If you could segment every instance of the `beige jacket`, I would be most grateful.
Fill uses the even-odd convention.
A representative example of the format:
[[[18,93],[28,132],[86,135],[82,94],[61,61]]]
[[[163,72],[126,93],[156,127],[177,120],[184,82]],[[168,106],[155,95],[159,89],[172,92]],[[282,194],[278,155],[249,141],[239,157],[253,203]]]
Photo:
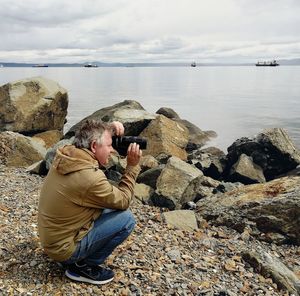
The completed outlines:
[[[64,261],[71,257],[76,247],[76,243],[82,239],[93,226],[93,221],[100,216],[103,208],[107,208],[124,210],[128,208],[133,195],[135,181],[139,172],[139,166],[127,166],[120,182],[118,188],[111,185],[104,174],[100,169],[97,161],[89,150],[85,149],[78,149],[71,145],[67,145],[57,150],[57,153],[52,166],[42,186],[39,203],[38,220],[38,228],[41,243],[49,257],[57,261]]]

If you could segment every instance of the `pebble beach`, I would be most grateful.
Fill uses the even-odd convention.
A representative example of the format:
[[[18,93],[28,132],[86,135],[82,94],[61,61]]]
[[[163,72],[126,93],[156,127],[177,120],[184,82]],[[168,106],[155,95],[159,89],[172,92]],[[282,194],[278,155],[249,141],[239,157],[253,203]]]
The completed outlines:
[[[263,249],[279,259],[300,278],[300,248],[292,245],[285,245],[279,246],[262,242],[228,228],[213,226],[201,219],[199,229],[190,232],[177,229],[165,223],[161,214],[164,209],[147,206],[135,201],[131,208],[136,218],[137,224],[133,233],[126,242],[117,248],[107,261],[106,265],[112,268],[116,275],[114,280],[110,283],[102,286],[73,282],[64,276],[64,270],[45,255],[39,241],[37,230],[37,214],[39,193],[44,177],[30,174],[21,168],[9,168],[0,164],[0,295],[150,295],[183,295],[214,296],[265,295],[272,296],[281,295],[290,296],[288,292],[281,290],[271,278],[264,277],[258,273],[243,260],[240,253],[242,249],[249,249],[254,250]]]

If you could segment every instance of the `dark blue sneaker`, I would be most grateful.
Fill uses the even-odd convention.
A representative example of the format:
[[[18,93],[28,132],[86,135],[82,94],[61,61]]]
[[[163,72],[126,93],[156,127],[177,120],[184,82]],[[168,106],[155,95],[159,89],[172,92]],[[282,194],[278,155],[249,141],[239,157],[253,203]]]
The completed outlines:
[[[68,268],[65,273],[66,276],[71,279],[77,281],[89,283],[94,284],[105,284],[113,280],[114,276],[114,272],[112,270],[103,268],[104,267],[96,266],[90,266],[84,263],[78,262],[80,263],[75,263],[68,266]]]

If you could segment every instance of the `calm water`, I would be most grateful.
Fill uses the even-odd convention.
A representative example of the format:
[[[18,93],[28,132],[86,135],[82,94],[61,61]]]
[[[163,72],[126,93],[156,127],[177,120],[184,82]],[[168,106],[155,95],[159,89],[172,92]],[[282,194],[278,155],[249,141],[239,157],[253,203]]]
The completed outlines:
[[[106,107],[127,99],[133,99],[139,101],[147,111],[154,113],[161,107],[171,107],[183,118],[192,122],[204,130],[213,130],[218,133],[218,137],[210,143],[224,150],[236,139],[243,136],[251,136],[256,134],[264,128],[273,127],[281,127],[286,128],[297,146],[300,147],[300,67],[294,66],[266,67],[244,67],[216,67],[176,68],[140,68],[136,67],[126,68],[0,68],[0,85],[16,80],[40,75],[55,80],[62,86],[68,90],[69,96],[68,122],[65,131],[84,117],[101,108]]]

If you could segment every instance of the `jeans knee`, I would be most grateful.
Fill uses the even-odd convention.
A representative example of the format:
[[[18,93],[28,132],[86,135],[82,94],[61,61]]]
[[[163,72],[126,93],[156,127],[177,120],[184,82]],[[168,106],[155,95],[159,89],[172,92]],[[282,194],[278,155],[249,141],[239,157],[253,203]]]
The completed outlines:
[[[134,228],[136,224],[136,221],[131,211],[130,210],[126,210],[124,213],[125,216],[126,214],[126,219],[123,220],[126,221],[127,221],[125,227],[128,231],[130,234]]]

